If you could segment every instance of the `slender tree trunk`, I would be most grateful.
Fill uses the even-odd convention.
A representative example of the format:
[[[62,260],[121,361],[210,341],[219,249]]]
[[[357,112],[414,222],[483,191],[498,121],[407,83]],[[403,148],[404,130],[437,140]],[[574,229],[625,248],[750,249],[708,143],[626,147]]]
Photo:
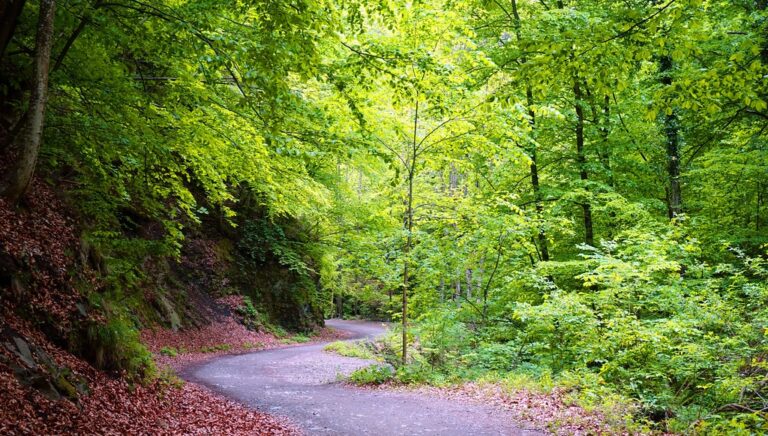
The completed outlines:
[[[586,166],[586,157],[584,147],[584,123],[583,96],[578,79],[575,79],[573,87],[575,102],[575,110],[577,118],[576,127],[576,136],[577,162],[579,166],[579,170],[580,178],[587,190],[586,183],[588,180],[588,174]],[[582,203],[585,237],[585,243],[594,247],[594,235],[591,204],[588,200]]]
[[[407,169],[408,182],[406,206],[406,224],[405,229],[407,233],[404,251],[403,287],[402,302],[402,365],[407,364],[407,327],[408,305],[409,275],[410,257],[413,241],[412,236],[414,211],[413,213],[414,183],[418,145],[417,139],[419,116],[419,98],[417,93],[415,101],[415,105],[413,129],[413,134],[411,148],[410,164]]]
[[[472,269],[466,269],[465,273],[466,279],[466,297],[468,301],[471,300],[472,296],[472,291],[473,287],[472,282]]]
[[[462,291],[461,290],[461,276],[459,273],[457,279],[456,277],[455,285],[455,289],[453,298],[456,305],[458,307],[462,304],[460,299]]]
[[[29,108],[23,121],[24,125],[12,142],[12,153],[16,153],[16,160],[11,166],[0,184],[0,195],[15,203],[21,198],[28,188],[35,170],[40,146],[42,139],[45,109],[47,98],[50,57],[53,35],[55,8],[55,0],[41,0],[35,45],[36,49],[34,61],[34,78],[30,95]]]
[[[763,26],[763,42],[760,53],[761,59],[764,65],[768,65],[768,26]],[[768,9],[768,0],[756,0],[756,6],[759,10],[763,11]]]
[[[459,182],[459,176],[458,172],[453,163],[451,163],[449,173],[449,190],[452,196],[458,188]]]
[[[405,365],[407,361],[407,319],[408,313],[407,309],[408,305],[409,274],[410,254],[412,246],[413,210],[413,170],[410,170],[408,178],[407,222],[406,232],[407,231],[405,248],[404,252],[405,258],[404,264],[403,281],[402,308],[402,364]]]
[[[600,124],[601,146],[601,153],[600,158],[607,174],[607,184],[615,191],[616,185],[612,167],[612,151],[609,142],[609,136],[611,131],[610,110],[610,96],[606,95],[603,100],[602,113],[602,119]],[[607,227],[607,237],[612,240],[615,226],[615,222],[616,214],[614,210],[609,213],[609,221]],[[595,120],[599,119],[596,108],[595,110]]]
[[[531,159],[530,170],[531,183],[534,197],[536,214],[538,220],[543,221],[543,208],[538,166],[537,151],[537,145],[534,141],[530,147],[529,155]],[[541,261],[549,261],[550,259],[548,248],[547,236],[543,226],[539,223],[538,239],[538,243]],[[536,125],[535,112],[531,109],[533,104],[532,91],[529,86],[526,91],[527,103],[529,110],[530,124],[533,132]]]
[[[670,219],[673,219],[682,213],[682,197],[680,179],[680,155],[679,132],[679,122],[677,114],[674,110],[669,114],[665,114],[664,124],[664,128],[666,139],[666,150],[668,181],[667,204],[668,202],[668,215]],[[660,61],[661,81],[666,86],[672,85],[672,60],[670,56],[663,56]]]
[[[6,49],[12,38],[20,15],[27,0],[7,0],[0,3],[0,62],[2,59]]]
[[[759,180],[757,183],[757,190],[756,209],[755,224],[755,228],[756,232],[759,232],[761,227],[761,207],[764,201],[764,196],[762,188],[762,184]]]
[[[529,154],[531,161],[530,170],[530,174],[537,218],[541,220],[543,216],[543,209],[537,162],[537,147],[534,141],[530,147]],[[550,258],[548,248],[546,233],[543,227],[539,226],[538,238],[539,256],[541,261],[549,261]],[[533,98],[532,89],[529,84],[526,88],[526,100],[532,133],[536,126],[535,114],[533,110]],[[517,0],[511,0],[516,38],[519,44],[522,38],[521,33],[521,21],[517,5]],[[524,57],[520,60],[524,63],[526,60]]]

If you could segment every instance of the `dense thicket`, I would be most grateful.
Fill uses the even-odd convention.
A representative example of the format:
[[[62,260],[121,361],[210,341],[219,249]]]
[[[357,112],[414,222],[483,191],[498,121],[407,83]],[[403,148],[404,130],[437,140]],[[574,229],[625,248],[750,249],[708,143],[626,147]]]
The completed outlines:
[[[107,285],[98,291],[120,301],[144,288],[157,288],[157,266],[205,252],[219,263],[180,263],[210,289],[250,293],[273,311],[272,318],[299,330],[309,328],[324,312],[401,320],[400,374],[409,380],[518,374],[580,387],[583,400],[611,395],[640,404],[639,414],[672,430],[765,430],[768,220],[768,75],[768,12],[765,1],[666,0],[599,1],[595,0],[245,1],[12,1],[0,6],[1,143],[4,197],[23,209],[30,170],[57,187],[80,217],[81,236]],[[38,154],[37,131],[44,126]]]

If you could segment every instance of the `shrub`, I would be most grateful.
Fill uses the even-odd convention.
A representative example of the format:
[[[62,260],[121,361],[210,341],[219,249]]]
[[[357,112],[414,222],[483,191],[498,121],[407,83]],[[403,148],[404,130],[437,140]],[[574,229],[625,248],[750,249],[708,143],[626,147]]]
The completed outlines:
[[[391,380],[394,375],[392,368],[388,365],[371,365],[354,371],[349,377],[349,381],[358,385],[370,385],[381,384]]]
[[[179,354],[177,349],[173,347],[166,347],[168,346],[164,347],[160,350],[160,354],[170,357],[175,357]]]

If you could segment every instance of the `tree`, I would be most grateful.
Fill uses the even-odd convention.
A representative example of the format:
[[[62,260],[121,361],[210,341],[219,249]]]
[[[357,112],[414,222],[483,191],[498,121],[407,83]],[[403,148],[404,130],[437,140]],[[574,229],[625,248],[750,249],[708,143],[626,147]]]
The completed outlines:
[[[42,139],[46,105],[48,93],[48,82],[51,53],[54,35],[55,0],[43,0],[40,2],[39,15],[35,42],[34,71],[29,99],[29,107],[19,121],[20,125],[17,132],[13,133],[4,148],[10,147],[10,154],[14,155],[14,159],[0,183],[0,194],[12,203],[16,203],[23,195],[31,182],[37,162]],[[24,3],[16,1],[7,7],[9,15],[18,15]],[[7,40],[3,34],[4,39],[2,48],[3,52],[7,44]],[[18,9],[14,10],[18,3]]]

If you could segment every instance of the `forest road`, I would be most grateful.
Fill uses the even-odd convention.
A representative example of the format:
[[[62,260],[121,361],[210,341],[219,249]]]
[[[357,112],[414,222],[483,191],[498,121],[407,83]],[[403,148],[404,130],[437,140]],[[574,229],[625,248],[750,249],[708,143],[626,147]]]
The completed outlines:
[[[287,417],[311,435],[541,435],[545,433],[519,427],[508,415],[496,409],[414,393],[374,391],[346,386],[338,382],[340,374],[344,375],[375,362],[345,357],[323,351],[324,343],[319,343],[218,358],[201,365],[189,368],[181,374],[186,379],[206,386],[234,400],[266,413]],[[330,320],[325,325],[354,333],[352,340],[374,337],[385,332],[384,325],[375,322]]]

